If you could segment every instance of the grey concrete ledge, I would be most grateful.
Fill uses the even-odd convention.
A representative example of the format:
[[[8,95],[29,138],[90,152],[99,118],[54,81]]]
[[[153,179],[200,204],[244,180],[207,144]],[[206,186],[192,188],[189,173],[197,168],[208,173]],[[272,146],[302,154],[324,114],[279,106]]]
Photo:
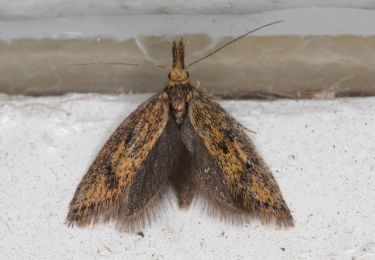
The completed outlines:
[[[375,95],[374,83],[375,79],[375,37],[345,36],[258,36],[244,39],[239,42],[191,68],[190,72],[192,85],[199,81],[202,87],[219,96],[236,98],[249,97],[328,98],[338,96],[363,95]],[[99,41],[77,40],[23,40],[13,41],[12,44],[0,43],[0,91],[9,94],[47,95],[62,94],[68,92],[86,92],[113,93],[132,92],[139,93],[159,91],[167,83],[167,70],[155,68],[103,65],[66,66],[72,64],[91,62],[132,62],[143,64],[154,63],[170,65],[170,37],[140,37],[123,43],[104,38]],[[218,44],[206,35],[185,35],[187,49],[187,60],[191,61],[206,53]],[[226,42],[231,38],[225,38],[220,42]]]
[[[375,12],[371,10],[320,8],[303,9],[281,10],[249,15],[144,15],[100,17],[70,17],[32,20],[0,21],[0,92],[11,94],[42,95],[52,95],[70,92],[88,92],[111,93],[134,92],[138,93],[155,92],[163,88],[167,80],[167,70],[139,67],[94,65],[88,66],[65,66],[71,64],[94,62],[132,62],[142,64],[154,63],[170,65],[170,45],[172,40],[183,36],[187,47],[187,60],[192,61],[211,51],[221,44],[255,27],[284,18],[284,23],[274,25],[236,43],[190,69],[192,83],[200,82],[202,87],[218,96],[237,98],[249,97],[328,98],[339,96],[364,95],[375,95],[375,67],[375,27],[368,25],[375,23]]]

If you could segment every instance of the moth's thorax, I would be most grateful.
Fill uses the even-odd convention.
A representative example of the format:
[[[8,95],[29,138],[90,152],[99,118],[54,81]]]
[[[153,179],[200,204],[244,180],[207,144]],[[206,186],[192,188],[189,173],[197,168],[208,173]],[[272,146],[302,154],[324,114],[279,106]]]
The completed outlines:
[[[188,80],[185,84],[169,85],[167,86],[165,90],[168,96],[169,102],[170,112],[172,116],[178,125],[180,125],[184,120],[187,114],[188,108],[188,104],[191,98],[192,94],[193,88],[189,83]]]

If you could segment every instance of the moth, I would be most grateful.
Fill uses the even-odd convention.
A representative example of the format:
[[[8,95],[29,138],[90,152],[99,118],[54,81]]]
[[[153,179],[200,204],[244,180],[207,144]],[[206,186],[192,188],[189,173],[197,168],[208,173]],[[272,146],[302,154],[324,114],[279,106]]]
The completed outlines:
[[[120,229],[128,231],[137,231],[151,223],[161,209],[168,190],[172,189],[176,195],[180,208],[188,208],[195,196],[200,196],[207,201],[212,213],[234,222],[244,223],[256,217],[263,222],[275,221],[279,226],[290,227],[295,225],[291,213],[270,170],[257,152],[255,147],[245,132],[245,128],[223,109],[219,104],[212,101],[208,95],[190,84],[189,75],[184,62],[184,44],[182,40],[173,42],[172,48],[173,64],[168,74],[169,82],[162,92],[153,96],[143,103],[122,122],[108,140],[79,184],[70,205],[66,223],[81,227],[99,222],[115,221]]]

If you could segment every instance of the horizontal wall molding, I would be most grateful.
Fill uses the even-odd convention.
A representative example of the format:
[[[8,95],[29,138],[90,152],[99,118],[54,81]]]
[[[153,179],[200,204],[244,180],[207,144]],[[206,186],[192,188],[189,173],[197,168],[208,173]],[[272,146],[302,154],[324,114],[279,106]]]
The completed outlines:
[[[243,39],[238,42],[194,66],[189,70],[192,83],[200,82],[201,87],[219,96],[230,97],[288,97],[292,98],[327,97],[355,95],[375,95],[375,61],[373,57],[375,52],[375,36],[368,37],[354,36],[256,36]],[[73,64],[97,62],[129,62],[141,64],[154,64],[171,65],[171,37],[145,37],[147,36],[122,42],[105,39],[88,41],[76,39],[66,40],[18,40],[10,44],[0,42],[0,91],[9,94],[46,95],[63,94],[69,92],[88,92],[111,93],[133,92],[138,93],[155,92],[164,87],[167,81],[167,69],[114,65],[101,65],[69,66]],[[233,38],[227,37],[218,42],[205,35],[185,35],[187,61],[192,61],[208,53],[217,46]]]
[[[132,92],[136,93],[155,92],[161,89],[167,82],[167,71],[154,68],[100,65],[78,66],[69,66],[70,64],[99,62],[130,62],[142,64],[156,64],[171,65],[171,40],[183,37],[186,43],[187,60],[194,60],[208,53],[224,43],[256,27],[278,20],[285,21],[259,31],[251,36],[244,38],[190,69],[192,83],[200,82],[201,87],[218,96],[239,98],[246,97],[259,97],[322,98],[355,95],[375,95],[375,89],[375,26],[375,11],[345,8],[314,8],[269,11],[250,15],[137,15],[64,17],[23,20],[0,20],[0,92],[10,94],[39,95],[55,95],[70,92],[88,92],[113,93]]]

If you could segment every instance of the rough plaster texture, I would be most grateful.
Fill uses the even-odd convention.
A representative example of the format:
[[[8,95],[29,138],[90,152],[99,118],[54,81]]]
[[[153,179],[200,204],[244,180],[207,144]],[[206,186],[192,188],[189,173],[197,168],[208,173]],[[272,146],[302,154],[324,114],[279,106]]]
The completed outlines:
[[[199,203],[195,203],[189,211],[179,211],[172,197],[172,206],[167,210],[164,218],[143,230],[144,236],[117,232],[110,223],[83,230],[64,226],[68,204],[78,183],[102,145],[120,121],[145,99],[148,95],[124,95],[116,96],[71,94],[59,97],[34,98],[0,95],[0,213],[0,259],[369,259],[374,259],[375,255],[375,128],[375,98],[338,99],[325,101],[223,101],[222,105],[247,127],[258,132],[250,135],[273,172],[297,222],[295,228],[281,231],[273,226],[263,226],[257,220],[243,227],[229,225],[212,219],[201,213]]]

